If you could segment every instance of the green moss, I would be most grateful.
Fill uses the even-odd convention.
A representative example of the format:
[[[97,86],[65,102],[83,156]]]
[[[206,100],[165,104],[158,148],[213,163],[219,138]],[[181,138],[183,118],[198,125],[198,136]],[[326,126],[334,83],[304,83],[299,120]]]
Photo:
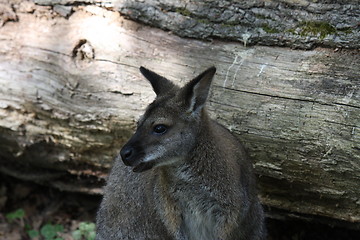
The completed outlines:
[[[203,18],[201,19],[197,19],[198,22],[205,24],[209,24],[211,22],[207,19]]]
[[[176,9],[175,11],[180,14],[184,16],[188,16],[188,17],[192,16],[192,13],[188,10],[185,8],[176,8]]]
[[[185,8],[177,8],[175,11],[180,14],[187,17],[192,17],[192,18],[200,23],[207,24],[211,22],[208,19],[204,18],[198,18],[191,12]]]
[[[270,33],[279,33],[279,31],[277,29],[273,28],[271,28],[268,24],[264,24],[261,26],[265,32]]]
[[[322,39],[326,37],[327,35],[334,34],[337,32],[336,28],[334,27],[330,24],[326,22],[303,22],[299,24],[299,26],[301,29],[300,35],[302,36],[315,35],[319,35],[320,39]]]
[[[290,33],[294,35],[296,35],[297,34],[294,28],[289,29],[285,30],[286,33]]]
[[[261,14],[255,14],[255,17],[259,19],[273,19],[271,17],[265,16]]]
[[[353,33],[353,29],[351,27],[348,27],[339,29],[337,30],[346,34],[350,34]]]
[[[306,36],[318,36],[321,40],[328,36],[328,35],[341,33],[350,34],[352,33],[352,28],[350,28],[336,29],[335,27],[330,24],[326,22],[319,22],[305,21],[298,24],[297,28],[293,28],[285,30],[286,33],[290,33],[295,35]]]

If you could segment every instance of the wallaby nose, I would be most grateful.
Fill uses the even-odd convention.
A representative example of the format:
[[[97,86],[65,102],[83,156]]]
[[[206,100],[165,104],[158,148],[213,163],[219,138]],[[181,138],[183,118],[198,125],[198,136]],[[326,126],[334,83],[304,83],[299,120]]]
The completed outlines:
[[[130,166],[131,164],[131,159],[134,154],[134,150],[133,148],[129,146],[126,146],[121,149],[120,154],[125,165]]]

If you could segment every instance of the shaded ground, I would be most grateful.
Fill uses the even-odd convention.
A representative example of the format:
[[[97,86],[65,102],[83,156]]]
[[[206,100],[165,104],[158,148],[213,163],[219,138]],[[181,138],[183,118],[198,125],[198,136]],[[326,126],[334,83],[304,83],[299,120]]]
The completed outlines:
[[[268,240],[360,240],[360,231],[356,231],[344,228],[336,227],[332,227],[327,225],[316,223],[297,220],[286,221],[286,222],[278,220],[271,220],[267,219],[267,226],[269,234]]]
[[[36,230],[40,230],[42,226],[50,223],[54,225],[57,224],[63,226],[64,230],[58,236],[65,240],[73,240],[72,233],[79,228],[80,222],[94,222],[97,208],[101,198],[100,196],[93,196],[64,192],[32,183],[24,182],[5,176],[0,175],[0,240],[38,240],[45,239],[41,237],[30,238],[27,232],[29,229]],[[267,219],[267,224],[269,235],[269,240],[356,240],[360,239],[360,231],[356,231],[344,228],[334,227],[316,223],[297,220],[283,221],[271,219]],[[25,215],[23,218],[11,221],[6,217],[7,213],[14,211],[18,209],[24,209]]]
[[[9,177],[0,176],[0,240],[12,240],[45,239],[41,237],[30,238],[27,232],[29,230],[35,230],[40,231],[42,227],[48,224],[56,225],[57,224],[64,228],[63,232],[59,233],[58,236],[65,240],[73,240],[72,233],[78,228],[81,222],[94,222],[97,207],[101,199],[101,196],[92,196],[65,192],[61,192],[57,190],[32,183],[20,181]],[[11,221],[6,217],[7,213],[14,211],[18,209],[23,209],[26,215],[22,218]]]

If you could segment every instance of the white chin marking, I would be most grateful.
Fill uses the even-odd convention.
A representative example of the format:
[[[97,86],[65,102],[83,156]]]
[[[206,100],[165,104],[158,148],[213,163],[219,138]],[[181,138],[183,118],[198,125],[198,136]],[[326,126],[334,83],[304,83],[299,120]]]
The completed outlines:
[[[168,159],[165,161],[161,162],[158,164],[156,165],[159,166],[165,166],[173,164],[180,161],[182,159],[179,157],[175,157]]]
[[[165,151],[165,148],[161,146],[160,146],[154,151],[152,151],[147,154],[143,161],[144,162],[148,162],[153,161],[160,158],[164,155]]]
[[[163,147],[158,147],[156,150],[156,151],[151,152],[148,154],[146,156],[143,160],[143,162],[148,162],[155,161],[155,166],[163,166],[170,165],[179,161],[180,159],[180,157],[178,157],[164,158],[165,148]],[[158,159],[162,159],[162,161],[157,161]]]

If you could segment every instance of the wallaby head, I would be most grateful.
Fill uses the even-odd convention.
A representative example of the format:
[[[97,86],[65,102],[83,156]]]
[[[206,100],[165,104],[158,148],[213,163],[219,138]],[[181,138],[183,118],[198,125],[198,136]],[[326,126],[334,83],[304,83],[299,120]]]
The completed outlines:
[[[180,88],[167,79],[141,66],[140,71],[150,82],[156,95],[156,99],[148,106],[144,115],[140,118],[136,132],[120,151],[121,157],[126,166],[132,166],[134,172],[141,172],[157,166],[168,165],[183,160],[194,147],[196,142],[197,135],[201,126],[202,118],[204,113],[203,109],[208,95],[212,79],[216,71],[215,67],[211,67],[189,82],[184,87]]]

